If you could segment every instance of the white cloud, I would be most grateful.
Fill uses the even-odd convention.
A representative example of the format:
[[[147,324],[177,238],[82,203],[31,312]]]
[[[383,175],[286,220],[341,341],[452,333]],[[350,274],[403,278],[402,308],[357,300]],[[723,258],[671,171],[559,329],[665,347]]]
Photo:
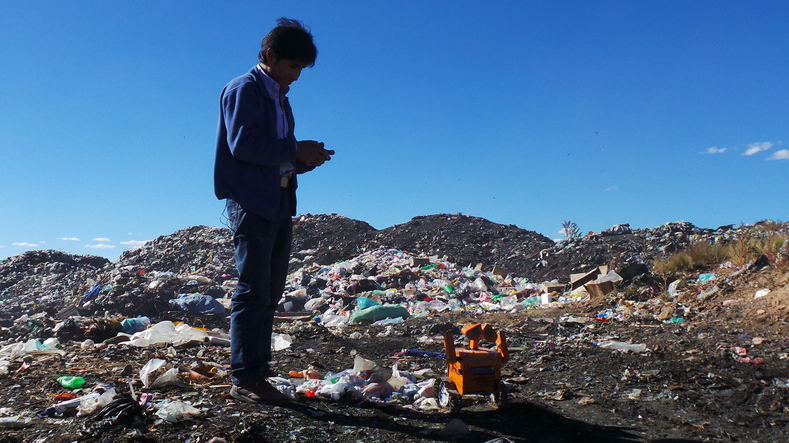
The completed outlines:
[[[123,245],[136,246],[140,246],[148,242],[146,241],[135,240],[132,240],[128,241],[122,241],[119,243]]]
[[[614,185],[604,189],[607,191],[617,191],[619,190],[618,186]]]
[[[748,149],[742,155],[749,156],[755,154],[759,152],[767,150],[773,147],[773,142],[760,142],[758,143],[752,143],[748,145]]]
[[[702,153],[707,154],[719,154],[724,153],[727,149],[728,148],[723,148],[711,147]]]
[[[39,244],[24,242],[15,242],[11,244],[15,246],[28,247],[39,247]]]
[[[115,248],[115,246],[102,243],[98,243],[100,244],[90,245],[85,245],[86,248],[97,249],[111,249]]]
[[[75,237],[64,237],[59,239],[59,240],[70,241],[80,241],[80,239]]]
[[[767,158],[767,160],[789,160],[789,149],[784,149],[777,151]]]
[[[93,238],[92,241],[97,242],[110,242],[111,240],[107,238]]]

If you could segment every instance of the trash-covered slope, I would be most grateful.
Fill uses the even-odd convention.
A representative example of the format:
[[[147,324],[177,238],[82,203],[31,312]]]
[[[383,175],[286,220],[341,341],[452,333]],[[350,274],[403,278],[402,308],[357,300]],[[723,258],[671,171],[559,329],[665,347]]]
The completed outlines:
[[[715,230],[698,228],[687,222],[670,223],[655,228],[601,233],[555,242],[540,234],[512,225],[497,224],[481,218],[457,214],[440,214],[415,217],[408,222],[379,230],[364,222],[333,214],[307,215],[294,218],[294,239],[290,270],[294,272],[314,264],[326,265],[353,258],[364,252],[385,248],[407,251],[414,256],[433,256],[449,262],[489,271],[496,267],[503,273],[535,282],[552,281],[567,282],[572,273],[584,272],[605,265],[620,272],[626,280],[646,272],[648,263],[653,257],[682,250],[694,241],[732,239],[739,231],[726,226]],[[199,292],[220,296],[230,288],[221,286],[235,277],[231,234],[226,227],[193,226],[160,237],[125,253],[114,263],[100,257],[73,255],[58,251],[32,251],[0,262],[0,314],[28,309],[32,313],[45,310],[52,315],[68,306],[79,305],[83,313],[122,312],[126,315],[150,315],[166,307],[167,302],[178,294]],[[83,300],[90,289],[99,283],[101,289],[94,298]]]
[[[110,265],[110,261],[103,257],[84,255],[73,255],[61,251],[47,250],[40,250],[23,253],[0,262],[0,315],[18,313],[27,310],[60,310],[65,300],[69,300],[89,289],[87,282],[105,267]]]

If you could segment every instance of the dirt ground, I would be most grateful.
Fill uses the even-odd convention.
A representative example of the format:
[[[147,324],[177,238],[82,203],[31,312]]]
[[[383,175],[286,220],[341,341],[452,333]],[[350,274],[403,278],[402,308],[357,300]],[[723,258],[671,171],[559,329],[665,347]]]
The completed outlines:
[[[444,352],[443,333],[473,322],[487,322],[506,335],[510,358],[502,367],[503,396],[500,404],[464,398],[461,408],[418,411],[392,403],[371,403],[348,397],[338,399],[300,396],[292,405],[277,407],[240,403],[229,396],[229,376],[219,374],[196,378],[187,371],[201,363],[228,365],[229,347],[200,342],[174,347],[163,345],[138,348],[111,341],[92,349],[82,349],[80,340],[62,342],[63,355],[28,355],[10,362],[8,374],[0,376],[0,410],[5,428],[0,429],[0,442],[108,442],[112,441],[245,442],[325,441],[338,442],[776,442],[789,441],[789,344],[786,307],[789,300],[789,275],[768,266],[755,266],[727,276],[725,283],[692,285],[672,303],[663,303],[633,287],[588,300],[510,312],[436,312],[388,325],[350,325],[340,333],[312,320],[285,320],[277,324],[276,332],[293,336],[292,345],[275,353],[274,369],[282,375],[312,367],[323,374],[353,367],[355,354],[389,369],[396,363],[400,371],[432,370],[439,377],[446,373],[446,359],[402,351]],[[56,379],[64,375],[80,375],[87,381],[81,396],[102,384],[112,384],[121,397],[150,393],[152,403],[184,401],[199,410],[199,414],[167,421],[150,408],[129,407],[87,416],[34,416],[53,404],[53,395],[66,392]],[[156,389],[142,388],[138,372],[151,358],[161,358],[180,370],[179,383]],[[162,311],[153,321],[182,320],[193,326],[228,330],[225,315],[191,317]],[[633,345],[645,345],[645,352],[625,352],[600,346],[610,340]],[[3,322],[6,338],[15,326],[11,319]],[[467,346],[465,338],[457,336],[457,346]]]

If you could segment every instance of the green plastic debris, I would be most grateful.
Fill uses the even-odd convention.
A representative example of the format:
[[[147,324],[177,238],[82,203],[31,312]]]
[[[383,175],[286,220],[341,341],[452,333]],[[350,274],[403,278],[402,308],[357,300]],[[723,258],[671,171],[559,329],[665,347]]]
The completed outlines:
[[[388,304],[386,305],[379,305],[357,310],[352,313],[350,317],[350,323],[368,322],[373,322],[391,317],[392,319],[400,317],[404,319],[411,317],[409,311],[404,307],[398,304]]]
[[[61,376],[56,380],[64,387],[74,389],[80,388],[84,385],[85,381],[84,377],[74,376]]]

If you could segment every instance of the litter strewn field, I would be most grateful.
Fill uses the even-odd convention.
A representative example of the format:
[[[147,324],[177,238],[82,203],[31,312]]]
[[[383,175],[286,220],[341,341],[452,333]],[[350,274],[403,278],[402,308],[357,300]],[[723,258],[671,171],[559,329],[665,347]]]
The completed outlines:
[[[287,408],[240,404],[229,397],[226,305],[235,283],[230,234],[225,228],[195,226],[161,237],[123,255],[117,262],[54,251],[32,251],[0,262],[0,414],[4,428],[0,441],[68,442],[73,441],[363,441],[563,442],[710,441],[785,441],[789,432],[789,358],[786,316],[789,245],[717,259],[710,254],[685,266],[669,260],[680,252],[697,250],[699,244],[746,244],[750,238],[786,238],[787,226],[779,223],[704,229],[680,222],[640,231],[623,225],[556,243],[537,233],[457,214],[424,216],[384,230],[337,215],[307,215],[296,218],[293,260],[276,331],[276,383],[296,400]],[[458,347],[470,344],[459,330],[468,323],[488,323],[506,335],[509,358],[501,367],[502,397],[498,404],[474,398],[453,409],[442,406],[435,392],[447,370],[443,333],[453,332]]]

